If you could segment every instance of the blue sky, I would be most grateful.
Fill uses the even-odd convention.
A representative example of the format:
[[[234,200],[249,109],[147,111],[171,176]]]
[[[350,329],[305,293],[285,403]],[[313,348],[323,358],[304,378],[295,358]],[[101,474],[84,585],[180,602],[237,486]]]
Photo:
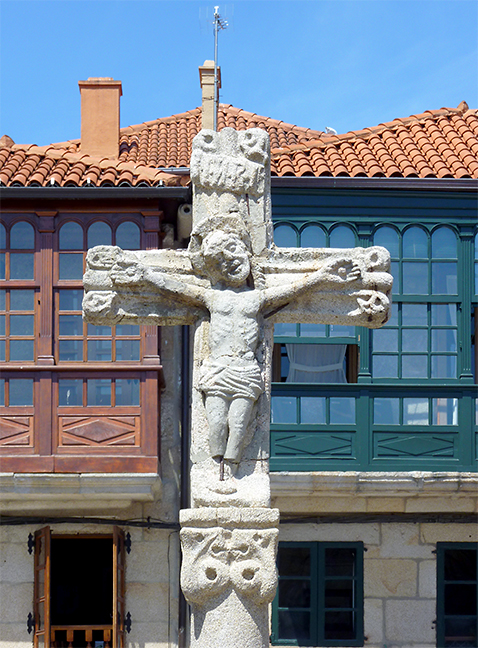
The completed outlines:
[[[249,111],[313,129],[335,128],[340,134],[431,109],[456,106],[465,99],[471,108],[478,108],[478,4],[477,0],[237,0],[225,3],[218,2],[221,14],[229,20],[230,27],[219,36],[219,60],[222,70],[221,101]],[[193,109],[201,103],[198,66],[214,56],[212,20],[214,1],[181,0],[0,0],[0,135],[7,133],[17,143],[47,144],[80,136],[80,98],[77,80],[107,75],[122,81],[121,127]]]

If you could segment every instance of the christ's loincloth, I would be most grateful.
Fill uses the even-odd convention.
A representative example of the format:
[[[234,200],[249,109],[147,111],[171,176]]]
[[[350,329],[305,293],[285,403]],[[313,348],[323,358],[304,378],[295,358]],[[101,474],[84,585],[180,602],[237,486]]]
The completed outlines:
[[[226,399],[245,398],[256,401],[264,389],[260,367],[256,360],[246,360],[242,359],[238,361],[230,359],[231,364],[227,364],[216,360],[206,360],[202,365],[199,372],[198,389],[208,396],[219,396]]]

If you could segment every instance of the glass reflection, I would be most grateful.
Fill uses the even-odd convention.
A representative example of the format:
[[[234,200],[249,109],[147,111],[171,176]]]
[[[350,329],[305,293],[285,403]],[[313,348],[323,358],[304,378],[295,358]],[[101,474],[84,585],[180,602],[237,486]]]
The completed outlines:
[[[9,406],[29,406],[33,405],[33,379],[9,379]]]
[[[300,236],[301,240],[301,247],[320,248],[326,246],[326,238],[325,233],[323,229],[316,225],[310,225],[305,227],[302,231]]]
[[[274,242],[276,246],[281,247],[298,247],[298,235],[296,229],[289,225],[280,225],[275,228],[274,233]]]
[[[338,226],[331,231],[330,236],[330,242],[329,246],[332,248],[346,248],[355,247],[355,237],[354,233],[350,227],[344,226]]]
[[[10,233],[10,249],[30,250],[35,248],[34,242],[35,236],[33,227],[29,222],[21,221],[12,226]]]
[[[432,258],[444,258],[457,259],[457,241],[455,233],[449,227],[440,227],[432,233]]]
[[[88,229],[87,238],[87,247],[90,248],[99,245],[111,245],[112,241],[112,232],[110,226],[103,222],[99,221],[90,226]]]
[[[12,253],[10,255],[10,279],[15,280],[30,280],[34,279],[34,253]]]
[[[397,231],[393,228],[389,226],[384,226],[377,229],[374,235],[374,245],[378,245],[384,247],[389,251],[392,258],[399,258],[399,240]]]
[[[428,240],[425,231],[418,227],[411,227],[404,232],[403,237],[403,258],[424,259],[428,258]]]
[[[67,222],[61,227],[59,235],[59,250],[82,250],[84,246],[83,241],[83,231],[80,225],[74,222]]]
[[[116,231],[116,245],[123,249],[135,250],[140,249],[140,230],[137,224],[127,220],[119,225]]]
[[[427,398],[403,398],[403,425],[428,425],[429,419],[429,403]]]

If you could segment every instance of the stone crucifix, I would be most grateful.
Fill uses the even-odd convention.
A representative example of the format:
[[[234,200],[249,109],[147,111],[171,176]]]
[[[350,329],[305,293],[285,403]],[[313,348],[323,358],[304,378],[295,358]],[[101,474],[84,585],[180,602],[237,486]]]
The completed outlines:
[[[275,590],[274,556],[277,539],[278,512],[270,508],[268,461],[272,334],[274,322],[308,322],[362,325],[376,329],[389,318],[391,285],[388,251],[380,247],[346,249],[278,248],[273,244],[270,193],[270,156],[268,135],[260,128],[239,132],[226,128],[219,133],[203,130],[194,138],[191,165],[193,188],[193,228],[188,250],[123,251],[116,247],[99,246],[88,251],[83,308],[86,321],[97,324],[136,323],[165,325],[195,324],[192,408],[191,483],[192,509],[182,512],[183,590],[194,609],[193,646],[257,648],[268,645],[267,606]],[[230,626],[219,641],[204,619],[220,621],[231,605],[243,620],[235,641]],[[244,642],[244,627],[252,638],[250,645]],[[251,616],[250,606],[258,611]]]

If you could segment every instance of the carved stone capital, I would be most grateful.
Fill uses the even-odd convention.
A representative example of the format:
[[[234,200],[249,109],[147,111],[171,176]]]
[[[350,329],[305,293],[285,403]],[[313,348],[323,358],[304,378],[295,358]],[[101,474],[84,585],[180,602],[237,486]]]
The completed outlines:
[[[189,603],[198,605],[213,604],[212,599],[220,599],[223,594],[230,595],[233,591],[241,598],[248,599],[256,605],[264,605],[271,602],[274,596],[277,583],[275,560],[278,535],[278,511],[274,509],[248,509],[202,508],[181,511],[181,541],[183,553],[181,580],[183,592]]]

